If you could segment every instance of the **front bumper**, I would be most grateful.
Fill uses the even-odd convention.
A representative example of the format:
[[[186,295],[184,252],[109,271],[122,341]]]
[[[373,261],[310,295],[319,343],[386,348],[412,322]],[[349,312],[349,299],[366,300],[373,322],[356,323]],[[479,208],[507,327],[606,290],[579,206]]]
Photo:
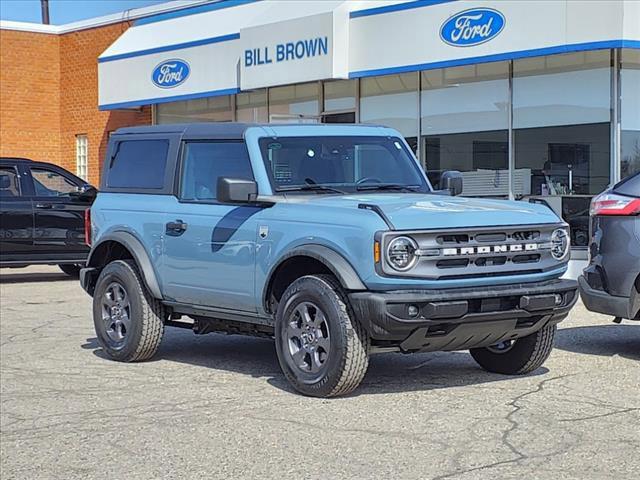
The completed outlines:
[[[633,319],[640,308],[640,299],[635,299],[636,304],[634,304],[634,300],[629,297],[619,296],[614,296],[603,290],[599,290],[591,287],[583,274],[578,279],[581,298],[587,310],[617,317],[628,319]]]
[[[546,325],[557,323],[564,319],[577,300],[577,282],[573,280],[557,279],[543,282],[516,284],[497,287],[481,287],[438,290],[412,290],[381,292],[353,292],[348,295],[356,315],[368,331],[374,343],[380,346],[395,346],[406,352],[417,351],[462,350],[493,345],[502,341],[526,336],[539,330]]]

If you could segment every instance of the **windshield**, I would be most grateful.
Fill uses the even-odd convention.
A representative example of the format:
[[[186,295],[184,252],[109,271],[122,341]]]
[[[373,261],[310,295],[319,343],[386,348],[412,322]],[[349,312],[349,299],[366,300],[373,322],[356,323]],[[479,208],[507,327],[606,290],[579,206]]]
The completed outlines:
[[[262,154],[275,192],[310,192],[349,193],[359,191],[386,191],[429,192],[430,188],[410,152],[399,138],[375,136],[337,136],[333,137],[311,136],[309,137],[292,137],[262,138],[259,142]]]

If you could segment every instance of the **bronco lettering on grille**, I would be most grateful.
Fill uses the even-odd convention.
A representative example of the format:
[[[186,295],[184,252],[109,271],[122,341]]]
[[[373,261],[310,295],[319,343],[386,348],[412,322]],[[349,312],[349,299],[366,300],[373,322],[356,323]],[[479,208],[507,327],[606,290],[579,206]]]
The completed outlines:
[[[525,244],[501,245],[453,248],[446,248],[442,250],[442,256],[473,255],[499,253],[519,252],[526,251],[534,251],[538,250],[538,243],[527,243]]]

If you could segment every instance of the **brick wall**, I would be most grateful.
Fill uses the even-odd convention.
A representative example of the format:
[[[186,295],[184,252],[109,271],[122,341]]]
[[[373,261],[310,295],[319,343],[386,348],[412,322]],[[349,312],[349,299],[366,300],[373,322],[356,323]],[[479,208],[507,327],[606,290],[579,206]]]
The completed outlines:
[[[121,127],[151,123],[151,107],[133,111],[98,111],[98,96],[97,57],[129,27],[127,21],[102,27],[55,35],[6,30],[0,30],[0,156],[21,156],[55,163],[75,173],[76,169],[76,134],[86,134],[88,139],[88,174],[90,183],[98,185],[101,166],[105,154],[109,133]]]
[[[6,30],[0,30],[0,156],[17,156],[58,163],[60,159],[60,60],[59,38],[54,35]]]

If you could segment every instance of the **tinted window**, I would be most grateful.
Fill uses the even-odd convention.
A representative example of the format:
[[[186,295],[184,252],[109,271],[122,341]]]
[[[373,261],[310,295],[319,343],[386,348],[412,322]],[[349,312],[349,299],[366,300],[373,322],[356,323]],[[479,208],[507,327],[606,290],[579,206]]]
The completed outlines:
[[[187,200],[195,200],[210,201],[215,200],[217,191],[217,181],[219,177],[224,177],[253,180],[253,176],[247,150],[245,144],[241,142],[191,142],[185,144],[181,184],[181,198]]]
[[[15,169],[11,167],[0,167],[0,198],[9,198],[16,197],[20,196],[20,191],[19,178],[17,174]]]
[[[138,140],[136,141],[122,141],[117,144],[115,155],[111,161],[107,179],[107,186],[115,188],[160,189],[164,188],[164,182],[169,144],[169,140]]]
[[[77,191],[78,187],[75,183],[63,176],[51,170],[36,168],[31,168],[31,172],[34,184],[35,196],[53,197],[68,196],[70,192]]]
[[[614,189],[615,192],[625,195],[634,196],[640,197],[640,173],[639,173],[625,179],[617,185]]]

